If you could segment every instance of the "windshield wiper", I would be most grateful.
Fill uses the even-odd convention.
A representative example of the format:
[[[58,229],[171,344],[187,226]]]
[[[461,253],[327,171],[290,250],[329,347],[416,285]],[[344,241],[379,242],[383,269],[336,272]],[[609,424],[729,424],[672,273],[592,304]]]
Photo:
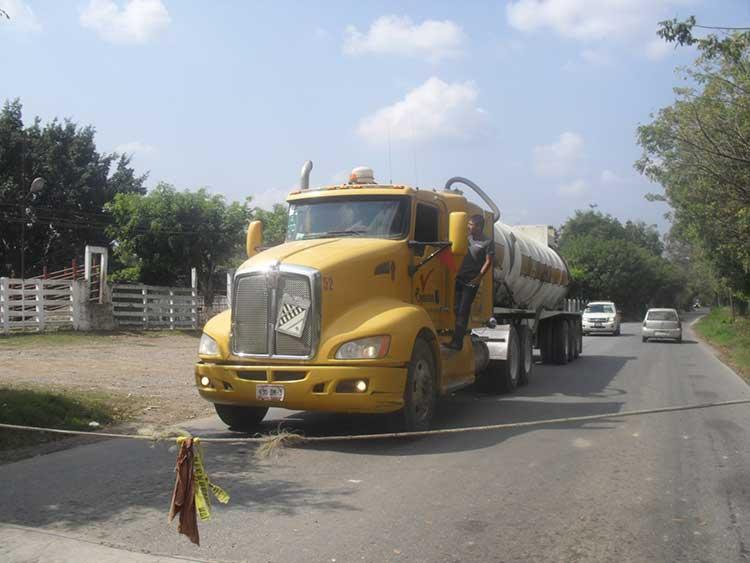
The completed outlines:
[[[360,229],[354,229],[338,230],[328,231],[320,233],[309,233],[303,236],[303,240],[305,239],[320,238],[331,238],[343,236],[359,236],[367,232],[367,229],[362,228]]]

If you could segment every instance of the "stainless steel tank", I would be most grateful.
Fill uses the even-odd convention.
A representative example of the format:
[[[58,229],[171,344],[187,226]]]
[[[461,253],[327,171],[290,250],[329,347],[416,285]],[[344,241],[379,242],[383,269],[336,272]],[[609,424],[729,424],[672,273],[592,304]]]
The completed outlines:
[[[554,309],[565,296],[570,279],[569,271],[566,264],[557,252],[546,243],[548,235],[546,226],[524,226],[514,227],[496,221],[494,226],[495,262],[493,273],[495,285],[494,305],[498,307],[510,307],[536,310],[540,308]]]

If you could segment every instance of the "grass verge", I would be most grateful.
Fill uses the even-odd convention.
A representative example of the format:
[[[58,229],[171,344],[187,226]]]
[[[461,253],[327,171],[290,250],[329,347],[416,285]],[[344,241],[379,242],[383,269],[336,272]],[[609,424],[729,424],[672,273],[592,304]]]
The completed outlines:
[[[110,331],[104,332],[58,331],[35,333],[18,333],[0,337],[0,349],[15,348],[26,348],[42,346],[64,346],[81,344],[86,345],[103,345],[110,344],[115,340],[127,337],[138,337],[146,339],[154,339],[169,336],[183,335],[196,338],[200,337],[200,331],[186,330],[153,330],[151,331]]]
[[[750,383],[750,317],[736,317],[735,323],[731,321],[731,311],[727,308],[718,308],[712,310],[708,315],[700,320],[694,327],[701,336],[720,351],[724,360],[729,364],[745,379]]]
[[[92,393],[61,391],[56,391],[40,388],[21,388],[2,386],[0,390],[0,422],[10,424],[47,427],[76,430],[94,431],[97,427],[89,426],[92,421],[102,426],[121,421],[129,414],[116,405],[112,396],[100,393]],[[0,451],[39,444],[64,438],[62,435],[28,431],[19,431],[0,429]]]

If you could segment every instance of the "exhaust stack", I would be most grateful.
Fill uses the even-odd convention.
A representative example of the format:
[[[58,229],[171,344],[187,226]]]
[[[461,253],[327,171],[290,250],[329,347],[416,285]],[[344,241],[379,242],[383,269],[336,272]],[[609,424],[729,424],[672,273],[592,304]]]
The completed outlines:
[[[303,165],[301,172],[300,187],[301,190],[307,190],[309,187],[309,181],[310,173],[313,167],[313,162],[307,159]]]

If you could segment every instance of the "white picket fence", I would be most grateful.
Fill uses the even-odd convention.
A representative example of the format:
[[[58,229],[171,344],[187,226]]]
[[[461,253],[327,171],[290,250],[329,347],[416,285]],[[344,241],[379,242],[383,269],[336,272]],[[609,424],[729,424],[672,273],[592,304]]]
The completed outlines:
[[[179,329],[194,329],[198,327],[198,298],[196,290],[192,288],[180,288],[144,285],[138,284],[114,284],[112,288],[112,296],[113,314],[116,325],[125,328],[152,329],[156,328]]]
[[[46,329],[56,329],[73,328],[75,311],[74,302],[75,298],[73,280],[57,280],[0,278],[0,332],[7,334],[18,331],[42,331]]]

